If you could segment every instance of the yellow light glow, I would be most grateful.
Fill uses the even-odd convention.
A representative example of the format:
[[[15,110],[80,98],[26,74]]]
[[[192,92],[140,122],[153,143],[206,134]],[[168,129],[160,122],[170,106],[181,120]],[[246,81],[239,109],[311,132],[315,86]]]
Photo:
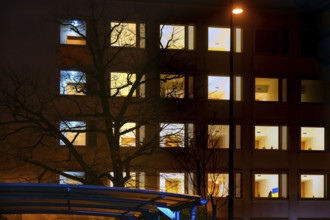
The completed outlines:
[[[232,11],[233,14],[239,14],[243,13],[243,9],[241,8],[234,8]]]

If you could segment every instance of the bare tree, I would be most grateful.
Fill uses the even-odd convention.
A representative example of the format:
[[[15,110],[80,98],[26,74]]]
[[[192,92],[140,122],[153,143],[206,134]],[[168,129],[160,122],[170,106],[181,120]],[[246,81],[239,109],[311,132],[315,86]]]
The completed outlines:
[[[196,138],[190,140],[191,144],[189,148],[179,152],[180,156],[178,156],[178,152],[174,152],[178,158],[176,168],[188,174],[188,177],[193,184],[197,194],[204,198],[207,198],[210,202],[212,213],[212,219],[216,219],[217,211],[226,204],[228,193],[228,182],[227,159],[226,155],[220,152],[219,149],[228,147],[229,142],[228,137],[226,139],[226,134],[228,134],[228,125],[208,125],[207,132],[206,132],[202,122],[202,126],[198,127],[198,131],[194,131],[202,136],[192,135]],[[202,137],[204,133],[206,137]],[[203,219],[207,218],[205,215]],[[204,213],[207,213],[206,209]],[[206,139],[207,143],[204,142]]]
[[[179,71],[185,68],[191,58],[169,49],[180,45],[183,37],[177,34],[177,28],[173,29],[164,41],[164,35],[163,27],[159,28],[161,35],[156,37],[145,31],[146,22],[132,23],[126,21],[128,16],[119,18],[112,23],[104,4],[99,5],[90,0],[89,8],[82,12],[82,20],[69,20],[55,19],[60,27],[61,43],[66,44],[81,45],[81,47],[59,47],[60,62],[65,66],[74,68],[63,68],[60,73],[60,87],[59,92],[48,86],[47,77],[43,82],[35,70],[19,73],[13,69],[1,68],[0,96],[1,114],[0,129],[1,153],[4,160],[11,169],[17,168],[29,164],[38,168],[36,179],[41,182],[48,173],[55,173],[76,182],[87,184],[103,185],[111,181],[114,186],[127,186],[132,178],[132,167],[136,166],[141,162],[139,158],[153,154],[159,145],[159,135],[162,128],[158,122],[161,112],[159,95],[155,92],[146,95],[145,90],[148,84],[159,83],[158,71],[162,69]],[[85,175],[79,175],[68,172],[64,172],[67,167],[72,167],[76,170],[82,171]],[[181,78],[181,75],[162,78],[163,82]],[[154,132],[145,134],[146,127]],[[161,48],[148,47],[159,44]],[[172,96],[174,92],[165,94]],[[144,48],[136,51],[135,48]]]

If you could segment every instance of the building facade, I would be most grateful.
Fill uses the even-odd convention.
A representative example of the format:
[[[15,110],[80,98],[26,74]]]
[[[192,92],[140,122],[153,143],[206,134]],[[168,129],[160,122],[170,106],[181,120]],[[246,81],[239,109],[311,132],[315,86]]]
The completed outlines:
[[[24,100],[35,112],[26,111],[23,120],[12,103],[3,101],[1,120],[3,125],[3,145],[7,151],[2,154],[3,167],[0,178],[1,182],[33,182],[71,184],[102,184],[110,187],[122,184],[113,178],[120,169],[109,154],[111,144],[120,146],[121,169],[129,163],[129,169],[121,177],[125,187],[157,190],[177,193],[198,194],[214,202],[218,219],[227,219],[229,126],[229,111],[233,111],[234,121],[234,190],[234,219],[274,220],[279,219],[301,220],[318,219],[330,219],[330,203],[329,116],[328,35],[329,21],[328,2],[322,2],[322,7],[305,0],[305,5],[269,5],[261,2],[243,3],[244,13],[232,17],[232,32],[230,32],[230,4],[226,1],[213,2],[157,1],[55,1],[51,3],[34,0],[30,1],[5,2],[0,21],[6,31],[1,37],[1,63],[4,73],[13,72],[34,82],[25,93],[19,93],[14,101]],[[38,125],[20,133],[19,127],[7,127],[8,118]],[[1,86],[9,91],[19,91],[18,81],[12,81]],[[113,116],[111,129],[107,125],[106,105]],[[233,109],[230,109],[230,79],[233,83]],[[23,153],[31,156],[13,160],[13,156]],[[28,215],[15,216],[9,219],[29,219]],[[106,94],[110,102],[103,103],[102,94]],[[41,120],[43,116],[53,123],[49,125]],[[230,77],[230,65],[233,61],[233,78]],[[209,213],[213,209],[209,201]],[[113,137],[108,137],[109,128]],[[33,95],[41,92],[37,99]],[[115,144],[108,140],[119,140]],[[229,47],[232,38],[233,48]]]

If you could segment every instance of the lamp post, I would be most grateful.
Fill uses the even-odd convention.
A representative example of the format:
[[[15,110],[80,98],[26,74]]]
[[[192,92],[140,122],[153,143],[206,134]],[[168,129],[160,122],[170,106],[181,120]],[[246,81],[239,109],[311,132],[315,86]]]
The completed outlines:
[[[228,195],[229,193],[228,200],[228,220],[234,220],[234,196],[235,198],[234,191],[235,193],[234,186],[235,186],[234,179],[234,150],[235,146],[234,145],[235,135],[234,110],[234,76],[233,71],[234,39],[234,35],[233,16],[237,14],[241,14],[243,11],[243,9],[238,7],[234,7],[233,0],[230,0],[230,7],[232,11],[230,13],[230,43],[229,66],[230,89],[229,110],[229,152],[229,166],[228,164],[229,172],[229,184]]]

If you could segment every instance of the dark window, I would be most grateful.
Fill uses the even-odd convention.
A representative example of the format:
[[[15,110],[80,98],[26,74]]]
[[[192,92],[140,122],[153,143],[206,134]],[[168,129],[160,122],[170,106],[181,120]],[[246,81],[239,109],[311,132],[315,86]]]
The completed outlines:
[[[256,33],[256,52],[267,53],[278,53],[278,34],[276,31],[272,30],[257,30]]]
[[[315,57],[317,56],[318,40],[317,31],[315,30],[302,30],[301,33],[301,54],[305,56],[310,56]]]
[[[256,30],[255,39],[255,51],[258,53],[263,53],[282,54],[288,54],[289,50],[289,34],[288,30]]]

